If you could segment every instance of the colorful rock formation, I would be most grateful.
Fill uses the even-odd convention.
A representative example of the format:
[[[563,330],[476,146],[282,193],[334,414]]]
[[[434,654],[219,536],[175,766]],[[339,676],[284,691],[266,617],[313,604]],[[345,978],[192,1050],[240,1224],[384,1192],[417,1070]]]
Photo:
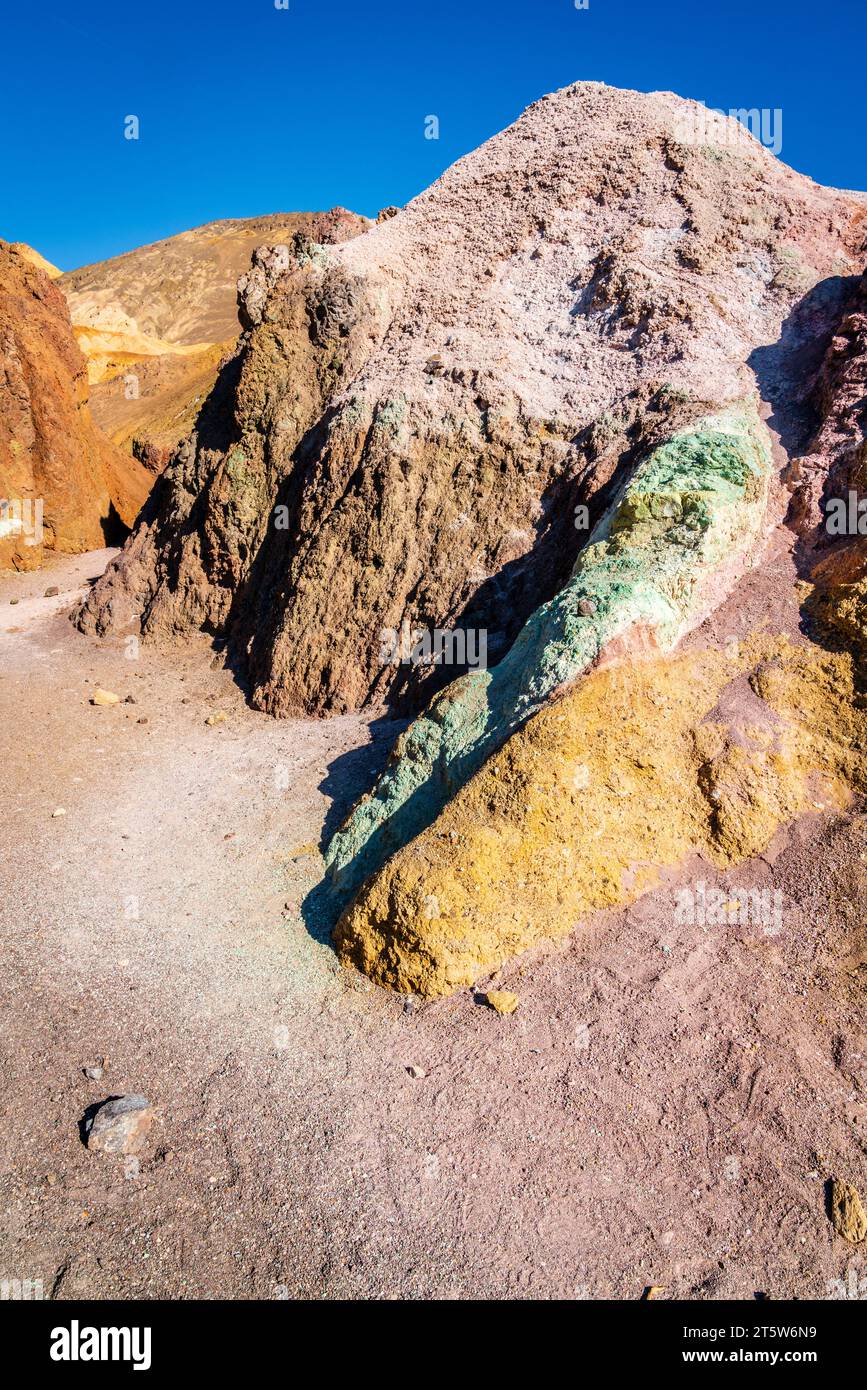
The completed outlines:
[[[729,590],[759,549],[771,473],[770,440],[754,411],[731,409],[722,415],[706,417],[653,450],[624,485],[579,556],[572,577],[553,599],[534,613],[501,663],[494,670],[472,673],[453,683],[401,737],[385,775],[329,846],[328,861],[334,879],[344,890],[356,887],[394,851],[431,823],[450,797],[530,716],[596,664],[616,656],[670,650]]]
[[[445,673],[384,659],[382,632],[401,628],[485,630],[491,662],[502,659],[533,612],[560,591],[587,536],[573,526],[576,506],[587,505],[591,524],[601,515],[632,456],[702,410],[723,408],[757,389],[749,358],[777,340],[793,305],[818,281],[857,269],[865,205],[789,171],[732,120],[703,121],[701,142],[690,140],[688,116],[703,109],[669,94],[641,95],[583,82],[536,103],[515,125],[464,159],[400,212],[343,246],[294,245],[287,265],[276,267],[235,360],[120,564],[97,586],[81,619],[87,631],[107,631],[139,612],[146,636],[175,635],[200,627],[227,641],[234,664],[247,672],[255,705],[280,715],[331,713],[405,695],[418,707]]]
[[[628,901],[696,853],[721,868],[763,851],[779,827],[806,810],[839,808],[864,787],[865,724],[847,632],[861,623],[860,590],[837,615],[837,645],[830,651],[793,632],[765,631],[733,646],[676,650],[729,597],[780,534],[788,502],[805,576],[821,557],[828,489],[856,476],[864,446],[861,290],[867,211],[863,198],[819,187],[785,167],[735,123],[675,97],[577,84],[536,104],[512,127],[449,170],[433,188],[353,241],[330,247],[302,237],[261,250],[239,287],[244,334],[191,434],[159,483],[142,524],[80,611],[82,629],[100,633],[139,625],[148,638],[202,629],[224,642],[259,707],[280,715],[335,713],[386,700],[426,706],[398,741],[386,771],[327,847],[329,909],[344,908],[334,936],[340,957],[389,987],[433,998],[474,982],[531,943],[566,933],[590,910]],[[484,632],[490,661],[471,670],[403,659],[382,637],[396,631]],[[836,547],[821,562],[855,564],[852,547]]]
[[[805,586],[805,620],[836,652],[764,637],[667,661],[641,661],[638,642],[614,666],[599,670],[520,729],[486,761],[468,759],[476,774],[462,792],[441,790],[454,763],[438,744],[436,759],[420,753],[437,718],[436,704],[404,735],[382,780],[333,839],[328,852],[335,889],[343,897],[394,852],[345,910],[334,934],[339,956],[392,988],[430,998],[469,985],[527,946],[569,932],[591,909],[628,902],[696,853],[722,869],[763,851],[779,828],[804,811],[838,809],[867,785],[867,724],[861,692],[867,644],[867,502],[862,509],[867,451],[867,279],[861,277],[844,292],[839,322],[831,325],[810,392],[815,419],[805,451],[786,470],[793,493],[789,519],[802,535],[801,563],[813,582]],[[635,479],[653,517],[671,516],[667,470],[639,468]],[[708,565],[723,593],[734,576],[717,567],[723,550],[735,557],[739,547],[723,541]],[[735,489],[726,493],[731,517],[760,516],[761,505],[745,508]],[[655,585],[671,569],[657,548],[649,567]],[[837,507],[846,517],[845,535],[829,523]],[[593,538],[576,577],[593,556]],[[619,533],[615,506],[608,535]],[[721,470],[730,485],[737,471]]]
[[[30,569],[39,566],[45,548],[76,552],[119,542],[134,521],[149,491],[150,479],[140,464],[113,446],[90,418],[85,364],[74,340],[65,299],[54,281],[28,256],[22,256],[5,243],[0,243],[0,568]]]
[[[522,949],[566,934],[594,909],[630,902],[697,853],[721,869],[763,851],[779,827],[806,810],[839,808],[867,785],[867,717],[854,705],[851,660],[764,638],[727,653],[707,650],[683,656],[632,661],[593,672],[570,693],[535,715],[451,800],[436,821],[391,858],[344,912],[334,936],[340,958],[393,989],[431,999],[473,984]]]

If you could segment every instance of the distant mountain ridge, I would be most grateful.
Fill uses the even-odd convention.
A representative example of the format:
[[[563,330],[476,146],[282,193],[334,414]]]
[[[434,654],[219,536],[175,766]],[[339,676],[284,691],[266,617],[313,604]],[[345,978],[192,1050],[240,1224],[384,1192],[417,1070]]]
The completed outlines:
[[[297,233],[316,242],[337,242],[367,229],[368,221],[340,207],[324,213],[281,213],[252,218],[219,220],[61,275],[58,282],[68,301],[76,338],[88,361],[94,417],[115,442],[129,448],[134,438],[166,453],[190,430],[199,406],[214,383],[221,358],[230,350],[240,330],[237,309],[237,280],[250,264],[252,253],[262,242],[290,244]]]

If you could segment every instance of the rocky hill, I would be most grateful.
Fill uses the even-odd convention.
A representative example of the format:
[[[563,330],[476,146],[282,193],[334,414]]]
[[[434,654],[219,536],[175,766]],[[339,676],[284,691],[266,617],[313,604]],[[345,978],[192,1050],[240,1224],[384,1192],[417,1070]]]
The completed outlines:
[[[645,95],[582,82],[537,102],[514,125],[457,164],[404,210],[342,246],[305,239],[259,251],[240,286],[243,335],[189,438],[156,488],[140,526],[78,615],[85,632],[125,631],[134,622],[151,639],[202,629],[218,639],[258,707],[282,715],[338,713],[385,700],[428,707],[396,745],[389,768],[328,847],[332,891],[339,905],[363,887],[337,929],[341,952],[386,984],[424,994],[446,993],[583,910],[628,898],[693,851],[727,863],[754,853],[817,792],[836,805],[859,789],[852,655],[798,654],[793,591],[763,590],[768,606],[731,663],[670,656],[762,570],[768,545],[783,545],[788,504],[806,529],[801,569],[811,572],[821,496],[842,475],[819,423],[846,436],[847,458],[863,446],[864,416],[831,405],[841,371],[853,393],[853,305],[864,263],[867,210],[863,197],[822,188],[783,165],[735,122],[668,93]],[[388,635],[461,633],[464,657],[483,633],[486,662],[406,658]],[[759,703],[699,734],[737,678]],[[613,710],[640,723],[626,767],[604,729]],[[673,782],[688,789],[670,827],[662,811]],[[636,800],[635,823],[618,841],[622,792]],[[598,728],[600,744],[575,763],[584,728]],[[540,896],[527,896],[527,855],[534,855]],[[612,664],[631,685],[627,699],[603,672]],[[749,713],[776,735],[751,740]],[[597,857],[593,826],[618,852]],[[583,798],[578,776],[609,790]]]
[[[264,241],[291,242],[296,232],[323,242],[338,242],[367,228],[366,220],[339,208],[327,213],[302,213],[217,221],[63,275],[59,284],[67,298],[78,343],[87,358],[94,416],[115,442],[129,447],[135,439],[146,459],[164,462],[177,442],[190,431],[201,404],[214,384],[221,359],[231,351],[239,332],[236,281],[249,266],[253,250]]]
[[[137,517],[152,481],[141,465],[110,443],[90,417],[85,363],[74,339],[66,302],[56,283],[32,256],[0,242],[0,502],[0,568],[37,568],[44,548],[76,552],[119,543]]]

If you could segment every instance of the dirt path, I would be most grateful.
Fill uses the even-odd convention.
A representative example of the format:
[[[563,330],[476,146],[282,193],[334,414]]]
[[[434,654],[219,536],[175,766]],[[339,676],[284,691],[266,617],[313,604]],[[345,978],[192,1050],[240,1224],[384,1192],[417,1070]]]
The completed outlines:
[[[822,1184],[836,1172],[867,1191],[867,1042],[863,1022],[865,820],[854,813],[832,824],[812,817],[760,862],[725,880],[782,890],[782,930],[675,924],[674,888],[581,926],[563,947],[533,953],[500,973],[522,998],[518,1013],[502,1019],[467,994],[419,1009],[338,968],[328,944],[310,937],[299,902],[318,877],[321,828],[343,812],[381,764],[395,728],[354,716],[323,722],[277,722],[250,710],[205,643],[162,653],[82,638],[65,618],[74,591],[105,566],[104,552],[0,581],[0,722],[4,776],[2,880],[2,1076],[0,1277],[37,1279],[60,1297],[638,1297],[649,1283],[682,1297],[821,1296],[865,1261],[832,1234]],[[153,1144],[137,1170],[84,1149],[77,1126],[88,1104],[126,1091],[143,1091],[159,1109]],[[136,701],[104,709],[88,703],[97,683]],[[81,1069],[105,1056],[106,1077],[90,1082]],[[713,872],[694,864],[686,878],[717,882]]]

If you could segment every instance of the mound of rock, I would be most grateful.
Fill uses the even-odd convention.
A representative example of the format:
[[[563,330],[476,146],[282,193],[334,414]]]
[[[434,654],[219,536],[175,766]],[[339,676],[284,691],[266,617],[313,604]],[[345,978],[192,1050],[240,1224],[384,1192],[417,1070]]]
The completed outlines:
[[[427,826],[461,785],[533,714],[594,666],[631,653],[668,651],[724,597],[759,550],[772,470],[770,440],[755,411],[732,408],[679,431],[639,463],[580,553],[572,575],[555,597],[532,614],[505,658],[494,669],[470,673],[448,687],[399,740],[384,776],[328,847],[328,862],[333,879],[347,891],[356,887],[395,850]]]
[[[177,635],[198,627],[228,641],[237,666],[248,669],[255,704],[277,714],[341,712],[405,693],[417,702],[436,689],[444,672],[384,656],[384,631],[484,630],[491,663],[504,656],[529,616],[562,588],[588,535],[573,524],[582,505],[592,527],[637,454],[687,421],[755,395],[752,353],[776,342],[790,310],[812,285],[855,270],[865,205],[794,174],[729,118],[689,122],[702,108],[669,94],[644,95],[580,83],[535,104],[516,124],[455,165],[426,193],[355,240],[334,247],[296,240],[288,258],[243,291],[251,301],[248,330],[214,400],[169,473],[151,514],[81,615],[86,630],[105,631],[139,613],[146,636]]]
[[[0,568],[32,569],[40,564],[44,548],[75,553],[119,542],[133,523],[149,491],[151,479],[139,463],[112,445],[90,418],[85,364],[73,337],[67,305],[56,283],[33,259],[0,242]]]
[[[341,712],[384,700],[427,706],[397,742],[387,769],[327,847],[329,904],[344,909],[335,937],[342,957],[391,987],[433,997],[469,983],[542,935],[557,936],[591,908],[627,901],[695,852],[721,867],[764,850],[778,827],[808,808],[841,806],[862,787],[864,732],[852,656],[764,632],[730,650],[675,654],[681,639],[709,618],[755,565],[790,506],[807,574],[824,551],[829,491],[856,476],[864,441],[861,292],[866,200],[817,186],[784,166],[733,121],[676,98],[579,83],[536,104],[511,128],[450,169],[429,191],[352,242],[329,248],[304,239],[260,250],[239,286],[244,336],[192,434],[162,479],[142,524],[81,610],[85,631],[123,630],[132,622],[153,638],[201,628],[223,641],[260,707],[278,714]],[[462,637],[444,647],[417,637]]]

